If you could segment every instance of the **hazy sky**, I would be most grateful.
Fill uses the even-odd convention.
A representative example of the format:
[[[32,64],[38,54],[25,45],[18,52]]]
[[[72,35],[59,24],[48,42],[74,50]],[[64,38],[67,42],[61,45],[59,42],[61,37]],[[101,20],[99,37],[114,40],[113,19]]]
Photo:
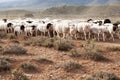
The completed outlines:
[[[10,8],[8,9],[13,8],[23,8],[21,9],[28,8],[40,8],[41,9],[55,6],[68,5],[104,5],[109,3],[120,2],[120,0],[0,0],[0,10],[2,9],[6,9]]]

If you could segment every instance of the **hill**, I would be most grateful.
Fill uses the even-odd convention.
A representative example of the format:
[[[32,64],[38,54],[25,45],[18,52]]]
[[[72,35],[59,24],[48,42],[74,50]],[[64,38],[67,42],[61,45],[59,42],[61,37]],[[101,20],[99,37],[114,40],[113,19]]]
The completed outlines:
[[[41,13],[48,15],[77,15],[81,16],[94,17],[118,17],[120,14],[120,6],[118,5],[107,5],[103,6],[68,6],[54,7],[47,9]]]
[[[34,11],[30,11],[29,9],[27,10],[21,10],[23,9],[19,10],[13,10],[1,11],[0,13],[0,17],[3,18],[13,18],[20,17],[24,17],[25,14],[33,14],[35,17],[40,18],[48,17],[55,18],[91,18],[89,17],[95,18],[93,17],[100,18],[107,18],[109,17],[114,18],[118,18],[119,15],[120,17],[120,7],[119,3],[115,3],[117,4],[112,4],[100,6],[65,6],[67,5],[56,7],[52,7],[45,10],[40,11],[42,10],[41,9]]]
[[[9,19],[19,17],[24,17],[26,13],[27,14],[33,14],[33,12],[32,11],[22,10],[8,10],[4,11],[0,11],[0,18],[11,18]]]

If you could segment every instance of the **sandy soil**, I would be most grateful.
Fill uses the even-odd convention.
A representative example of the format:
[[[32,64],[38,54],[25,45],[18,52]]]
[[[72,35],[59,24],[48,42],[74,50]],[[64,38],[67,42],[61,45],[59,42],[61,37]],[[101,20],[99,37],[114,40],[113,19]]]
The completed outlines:
[[[116,42],[96,42],[97,46],[101,49],[103,50],[105,56],[111,60],[113,62],[97,62],[90,60],[85,60],[78,58],[72,58],[69,56],[70,52],[63,52],[55,50],[52,48],[47,48],[34,46],[24,46],[27,50],[28,50],[28,55],[18,55],[20,56],[14,55],[0,55],[0,56],[4,56],[16,59],[15,62],[12,62],[12,66],[15,68],[20,66],[20,64],[26,61],[31,61],[33,63],[38,65],[38,68],[39,72],[34,73],[27,73],[27,77],[28,76],[30,80],[85,80],[85,78],[95,72],[101,71],[105,71],[113,73],[118,76],[120,76],[120,52],[113,52],[106,50],[106,47],[113,46],[120,46],[120,40],[116,40]],[[82,65],[83,67],[83,69],[77,71],[69,72],[65,72],[60,66],[66,62],[70,62],[68,61],[73,61],[78,63]],[[33,59],[36,59],[40,57],[45,58],[53,61],[55,63],[51,64],[41,64],[34,61]],[[86,42],[82,40],[74,40],[75,48],[82,52],[82,48],[80,46]],[[1,74],[0,76],[0,80],[11,80],[11,75],[9,74],[4,74],[6,75]],[[1,40],[4,42],[0,44],[2,46],[4,45],[15,44],[10,41],[11,40],[5,39],[7,40]],[[26,41],[19,39],[16,40],[20,41],[20,45],[22,45],[23,47],[23,44]]]

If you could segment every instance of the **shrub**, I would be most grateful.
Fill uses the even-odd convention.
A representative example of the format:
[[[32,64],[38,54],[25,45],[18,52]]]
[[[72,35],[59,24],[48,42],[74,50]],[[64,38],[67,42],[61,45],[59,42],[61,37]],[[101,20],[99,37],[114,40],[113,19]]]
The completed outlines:
[[[0,53],[2,53],[3,49],[2,45],[1,47],[0,45]]]
[[[75,49],[74,49],[69,52],[71,52],[70,57],[80,57],[81,56],[77,50]]]
[[[101,72],[103,71],[95,73],[94,74],[86,79],[87,80],[120,80],[120,78],[119,78],[114,74],[109,73],[105,72]]]
[[[0,31],[0,38],[3,39],[1,38],[6,38],[7,37],[7,33],[4,31]]]
[[[1,72],[5,71],[3,72],[10,71],[11,67],[11,65],[9,61],[9,59],[5,58],[0,58],[0,72]]]
[[[91,39],[87,40],[85,44],[83,46],[84,50],[88,53],[89,52],[97,52],[97,47],[95,43],[95,40],[94,39],[90,40]]]
[[[63,39],[59,39],[61,40],[54,38],[49,39],[46,37],[39,37],[35,38],[32,38],[30,42],[31,42],[33,46],[38,46],[49,47],[49,48],[53,47],[58,50],[64,51],[68,51],[72,49],[73,47],[73,45],[71,41]]]
[[[33,46],[42,46],[42,45],[46,39],[46,37],[35,37],[37,38],[32,38],[30,42],[31,42]]]
[[[6,57],[0,57],[1,60],[5,60],[9,62],[12,61],[16,60],[15,59]]]
[[[109,61],[109,59],[108,59],[104,56],[103,55],[101,52],[103,52],[99,49],[98,49],[95,43],[95,40],[87,40],[85,45],[83,45],[83,47],[85,51],[85,53],[80,55],[82,56],[81,57],[84,59],[88,59],[96,61]]]
[[[46,39],[41,45],[44,47],[50,47],[48,48],[54,47],[54,43],[52,39]]]
[[[13,33],[9,33],[8,35],[7,33],[7,37],[10,39],[16,39],[15,35]]]
[[[33,43],[29,42],[26,42],[25,41],[24,46],[29,46]]]
[[[11,42],[19,44],[20,42],[14,39],[12,39]]]
[[[108,50],[113,51],[120,51],[120,46],[115,46],[117,47],[107,47]]]
[[[38,46],[49,47],[50,48],[54,46],[54,40],[53,39],[49,39],[45,37],[39,37],[32,39],[32,41],[31,42],[33,46]]]
[[[52,64],[54,62],[45,58],[39,58],[35,60],[38,61],[36,62],[47,64]]]
[[[106,58],[106,57],[99,53],[83,53],[85,54],[81,54],[81,57],[84,59],[88,59],[96,61],[106,61],[110,60]]]
[[[3,43],[3,42],[0,38],[0,44]]]
[[[27,76],[20,70],[16,70],[18,69],[14,70],[12,73],[13,77],[13,80],[28,80]]]
[[[73,62],[68,62],[63,65],[63,69],[67,72],[71,72],[71,71],[80,69],[82,67],[79,63]]]
[[[27,50],[24,48],[20,46],[14,45],[10,45],[5,47],[4,46],[3,54],[14,54],[18,55],[22,54],[26,54]]]
[[[57,50],[64,51],[68,51],[72,49],[73,47],[73,45],[71,41],[63,39],[59,39],[61,40],[56,40],[54,44],[54,48]]]
[[[36,65],[33,65],[35,64],[28,62],[24,62],[26,63],[22,63],[20,67],[24,70],[22,71],[29,72],[36,71]]]

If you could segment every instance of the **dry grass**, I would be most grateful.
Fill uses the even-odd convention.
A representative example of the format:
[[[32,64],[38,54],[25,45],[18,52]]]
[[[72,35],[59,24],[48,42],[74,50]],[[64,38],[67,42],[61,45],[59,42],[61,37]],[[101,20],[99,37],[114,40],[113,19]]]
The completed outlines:
[[[73,43],[71,41],[63,39],[58,39],[60,40],[56,40],[54,44],[54,48],[57,50],[64,51],[70,51],[73,47]]]
[[[97,48],[99,47],[97,47],[94,39],[90,40],[92,39],[88,39],[87,41],[86,39],[85,45],[84,43],[83,47],[86,53],[87,51],[87,53],[90,52],[97,52]]]
[[[3,39],[7,37],[7,33],[4,31],[0,31],[0,38]]]
[[[70,55],[68,56],[75,58],[80,57],[82,55],[80,54],[79,53],[76,49],[72,49],[70,52]]]
[[[33,46],[42,46],[42,45],[47,38],[45,37],[35,37],[37,38],[33,38],[28,42],[32,43]]]
[[[20,67],[21,67],[24,72],[33,72],[37,71],[37,66],[34,64],[30,62],[26,62],[22,63]]]
[[[3,54],[14,54],[19,55],[28,53],[26,52],[28,51],[24,48],[18,45],[7,45],[9,46],[5,46],[3,52]]]
[[[1,47],[0,45],[0,55],[2,53],[3,49],[2,45]]]
[[[100,71],[102,72],[99,72],[92,74],[93,75],[86,79],[87,80],[120,80],[120,78],[118,78],[115,74],[104,72]]]
[[[20,42],[18,40],[14,39],[12,39],[11,42],[14,43],[20,44]]]
[[[110,51],[120,51],[120,46],[115,46],[117,47],[108,47],[106,48]]]
[[[22,45],[27,46],[31,46],[32,43],[30,42],[24,42],[24,44]]]
[[[37,62],[45,64],[53,64],[54,62],[45,58],[39,58],[34,60],[38,61]]]
[[[85,51],[85,53],[80,55],[82,56],[81,57],[84,59],[88,59],[96,61],[108,61],[110,60],[106,57],[104,55],[100,49],[98,49],[98,47],[96,45],[95,40],[87,40],[85,44],[84,43],[83,47]]]
[[[96,61],[100,61],[104,62],[109,61],[109,59],[105,57],[102,53],[83,53],[85,54],[81,54],[81,56],[84,60],[85,59]]]
[[[64,39],[50,38],[50,39],[46,37],[35,37],[37,38],[33,38],[29,41],[30,42],[26,44],[32,43],[33,46],[39,46],[51,48],[54,47],[54,49],[62,51],[68,51],[72,49],[73,47],[73,45],[71,41]]]
[[[72,71],[81,69],[82,66],[78,63],[74,62],[66,62],[68,63],[64,63],[63,68],[66,72],[72,72]]]
[[[34,46],[39,46],[46,47],[50,48],[54,46],[54,40],[52,39],[50,39],[46,37],[35,37],[37,38],[32,38],[28,43],[27,41],[28,46],[30,43]]]
[[[0,38],[0,44],[3,43],[3,42]]]
[[[51,48],[54,47],[54,43],[52,39],[46,39],[42,45],[43,47],[47,47]]]
[[[15,69],[12,73],[13,76],[13,80],[29,80],[25,74],[20,70]]]
[[[8,33],[10,34],[7,34],[8,39],[16,39],[16,36],[12,33]]]
[[[6,58],[0,58],[0,72],[4,72],[12,70],[11,69],[11,65],[8,59]]]

